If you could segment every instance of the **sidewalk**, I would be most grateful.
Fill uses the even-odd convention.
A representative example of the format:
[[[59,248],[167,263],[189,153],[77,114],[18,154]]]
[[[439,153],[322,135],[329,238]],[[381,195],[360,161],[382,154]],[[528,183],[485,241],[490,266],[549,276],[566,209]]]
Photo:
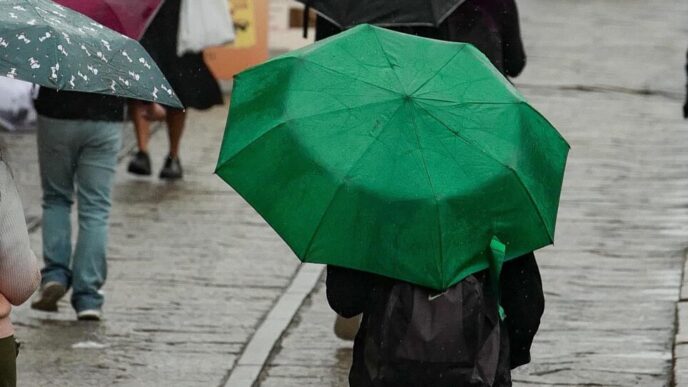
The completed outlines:
[[[67,299],[60,303],[60,312],[54,315],[30,310],[26,305],[16,311],[14,317],[18,339],[23,342],[19,363],[19,378],[21,386],[217,386],[223,381],[258,324],[290,281],[298,263],[286,246],[242,199],[213,173],[228,109],[225,105],[205,113],[190,112],[190,126],[183,140],[182,159],[186,179],[169,185],[154,178],[137,178],[126,173],[126,162],[121,163],[118,170],[111,224],[108,279],[106,286],[105,320],[100,324],[77,322]],[[39,189],[34,134],[12,136],[1,134],[10,149],[10,158],[23,191],[22,197],[30,215],[40,215]],[[162,131],[153,138],[151,151],[156,175],[162,163],[167,144],[166,134]],[[33,249],[41,253],[40,229],[31,234]]]
[[[686,40],[688,33],[688,3],[684,1],[662,0],[650,4],[640,0],[617,1],[609,0],[585,1],[519,0],[528,64],[524,74],[515,81],[532,103],[559,128],[572,145],[559,217],[556,244],[537,253],[546,292],[547,308],[533,350],[533,362],[514,373],[515,386],[668,386],[672,377],[672,353],[676,305],[688,235],[688,122],[682,121],[679,97],[683,95]],[[346,386],[352,344],[337,340],[332,333],[334,314],[328,309],[322,286],[301,310],[263,373],[261,387]]]
[[[533,363],[515,373],[516,386],[592,385],[597,386],[667,386],[671,378],[675,316],[688,230],[688,123],[681,120],[678,96],[684,92],[685,37],[688,29],[688,2],[676,0],[658,0],[651,5],[639,0],[556,1],[519,0],[529,64],[517,83],[534,105],[558,127],[572,145],[559,218],[556,245],[538,252],[547,298],[547,309],[533,351]],[[13,316],[23,348],[19,360],[20,386],[223,386],[244,348],[293,277],[299,263],[284,243],[237,194],[212,174],[227,113],[227,106],[202,113],[191,111],[182,151],[185,180],[171,184],[127,175],[125,161],[119,167],[114,195],[104,322],[98,324],[78,322],[66,300],[55,316],[20,307]],[[259,384],[263,386],[345,386],[352,348],[332,335],[333,315],[326,304],[322,285],[306,302],[273,353]],[[41,215],[34,134],[4,135],[29,218]],[[152,139],[152,157],[156,173],[165,154],[167,139],[162,131]],[[39,228],[31,234],[34,250],[41,252]]]

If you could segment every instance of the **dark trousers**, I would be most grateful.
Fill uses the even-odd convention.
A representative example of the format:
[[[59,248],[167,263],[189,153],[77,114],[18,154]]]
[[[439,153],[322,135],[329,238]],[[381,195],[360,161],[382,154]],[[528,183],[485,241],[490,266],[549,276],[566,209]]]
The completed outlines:
[[[0,387],[16,387],[16,358],[18,354],[18,345],[15,340],[14,336],[4,338],[0,339]]]

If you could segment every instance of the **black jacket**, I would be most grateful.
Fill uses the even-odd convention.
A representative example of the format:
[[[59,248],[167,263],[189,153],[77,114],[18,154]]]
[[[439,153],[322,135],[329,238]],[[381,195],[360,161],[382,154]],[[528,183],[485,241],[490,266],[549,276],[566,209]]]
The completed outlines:
[[[47,117],[56,119],[98,121],[117,122],[125,121],[125,99],[121,97],[101,94],[69,91],[57,91],[53,89],[45,87],[41,87],[35,105],[38,114]]]
[[[504,263],[500,282],[501,304],[507,316],[504,321],[508,334],[504,339],[509,356],[511,369],[530,362],[530,349],[534,336],[538,329],[544,309],[544,296],[539,272],[534,254],[530,253]],[[386,305],[378,305],[378,300],[386,300],[385,295],[389,293],[395,281],[389,278],[358,271],[328,265],[326,285],[328,303],[334,311],[344,317],[352,317],[362,313],[361,326],[355,340],[352,366],[349,378],[351,387],[370,387],[369,375],[364,362],[365,345],[364,341],[368,327],[368,315],[374,308],[384,308]]]
[[[471,43],[487,56],[495,67],[499,69],[503,74],[513,77],[519,75],[525,66],[526,58],[521,36],[518,11],[514,0],[469,0],[464,3],[440,26],[441,36],[445,40]]]
[[[504,74],[511,77],[518,76],[525,66],[526,57],[521,37],[518,11],[514,0],[467,0],[437,28],[425,27],[396,27],[397,31],[435,39],[471,43],[487,56],[493,65]],[[319,16],[316,21],[316,41],[332,36],[341,31],[338,27]]]

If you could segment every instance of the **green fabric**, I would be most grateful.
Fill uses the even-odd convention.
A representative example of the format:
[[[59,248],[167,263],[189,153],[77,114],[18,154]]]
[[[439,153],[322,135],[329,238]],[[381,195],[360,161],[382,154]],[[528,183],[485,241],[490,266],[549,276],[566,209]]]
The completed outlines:
[[[16,386],[16,360],[18,352],[18,346],[13,335],[5,338],[0,339],[0,387],[12,387]]]
[[[500,278],[503,265],[506,254],[506,247],[497,237],[493,237],[490,244],[491,254],[489,265],[490,277],[490,281],[493,291],[497,298],[497,303],[499,307],[499,313],[501,320],[505,320],[506,316],[505,312],[500,303]]]
[[[0,75],[27,81],[55,89],[99,93],[156,102],[179,108],[183,107],[169,84],[154,62],[138,42],[106,28],[81,14],[59,5],[49,0],[0,0]]]
[[[568,145],[553,126],[527,103],[517,90],[472,45],[431,40],[362,25],[310,46],[273,59],[236,76],[228,121],[216,173],[242,195],[268,222],[304,262],[326,263],[375,273],[438,289],[445,289],[474,272],[489,268],[491,239],[495,236],[506,245],[507,260],[552,243]]]

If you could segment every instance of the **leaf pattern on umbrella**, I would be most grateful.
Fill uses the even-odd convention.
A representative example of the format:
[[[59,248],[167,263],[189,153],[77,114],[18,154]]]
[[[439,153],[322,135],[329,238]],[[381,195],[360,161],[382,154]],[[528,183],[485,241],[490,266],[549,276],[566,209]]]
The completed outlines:
[[[100,93],[156,102],[175,107],[182,107],[172,88],[150,56],[138,42],[107,28],[79,13],[48,0],[0,0],[0,75],[32,82],[55,89]]]

